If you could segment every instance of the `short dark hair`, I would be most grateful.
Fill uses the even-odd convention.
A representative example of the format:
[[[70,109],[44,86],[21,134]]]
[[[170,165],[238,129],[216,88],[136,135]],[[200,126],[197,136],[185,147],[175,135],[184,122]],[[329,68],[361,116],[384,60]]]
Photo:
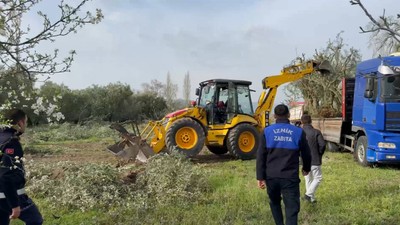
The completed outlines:
[[[303,114],[301,118],[301,122],[304,124],[311,124],[312,122],[311,116],[307,114]]]
[[[289,110],[287,106],[283,104],[280,104],[276,106],[274,110],[274,114],[278,116],[287,116],[289,114]]]
[[[7,110],[4,114],[5,119],[9,121],[13,125],[17,124],[19,121],[25,119],[26,115],[26,114],[23,110],[19,109],[10,109],[12,110]]]

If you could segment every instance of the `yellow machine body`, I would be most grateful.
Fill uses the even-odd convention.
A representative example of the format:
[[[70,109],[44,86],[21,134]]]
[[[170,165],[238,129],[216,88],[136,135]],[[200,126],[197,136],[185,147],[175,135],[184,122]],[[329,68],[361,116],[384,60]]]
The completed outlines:
[[[320,63],[313,61],[308,61],[303,63],[297,64],[283,68],[279,75],[269,76],[265,77],[262,82],[264,89],[259,98],[257,106],[254,112],[252,108],[250,94],[251,89],[248,89],[252,82],[237,80],[217,79],[205,81],[200,83],[200,87],[195,91],[199,98],[195,106],[179,110],[168,114],[162,120],[156,121],[150,121],[140,134],[141,139],[148,144],[155,154],[165,150],[170,151],[175,149],[189,156],[197,155],[205,145],[212,152],[216,154],[224,154],[229,152],[237,158],[244,159],[249,159],[254,158],[260,142],[260,134],[263,129],[270,124],[270,120],[269,115],[273,106],[274,100],[279,86],[285,83],[296,81],[309,74],[316,72],[326,74],[330,72],[330,65],[326,60]],[[225,107],[222,113],[223,118],[217,119],[216,113],[220,113],[217,108],[220,104]],[[247,112],[242,111],[240,103],[248,105]],[[210,91],[212,88],[215,92]]]

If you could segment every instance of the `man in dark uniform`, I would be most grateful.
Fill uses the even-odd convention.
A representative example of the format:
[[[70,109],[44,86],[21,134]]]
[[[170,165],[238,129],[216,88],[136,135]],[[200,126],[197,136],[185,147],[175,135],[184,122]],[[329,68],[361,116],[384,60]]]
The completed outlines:
[[[27,125],[27,116],[22,110],[16,109],[8,111],[5,115],[5,119],[11,123],[11,126],[0,130],[0,145],[1,149],[0,172],[0,225],[7,225],[10,223],[10,219],[16,219],[18,218],[26,223],[26,225],[41,225],[43,221],[42,217],[37,207],[31,199],[25,194],[25,173],[23,161],[23,152],[21,144],[18,137],[24,132]]]
[[[284,223],[281,205],[281,200],[283,199],[285,205],[286,225],[298,225],[298,214],[300,210],[300,200],[299,157],[302,157],[303,163],[302,174],[307,175],[311,169],[311,155],[304,131],[300,128],[290,124],[289,117],[289,111],[286,105],[281,104],[275,107],[274,111],[276,123],[265,128],[263,133],[260,147],[257,153],[256,171],[259,188],[263,189],[267,186],[267,191],[270,201],[270,206],[274,220],[277,225],[283,225]]]
[[[301,121],[303,125],[303,129],[306,134],[306,136],[310,149],[312,157],[311,172],[305,177],[306,191],[304,198],[307,201],[314,203],[316,202],[315,193],[318,187],[322,180],[322,171],[321,169],[322,159],[325,149],[325,142],[322,134],[320,130],[316,129],[312,126],[312,120],[310,115],[305,114],[301,117]]]

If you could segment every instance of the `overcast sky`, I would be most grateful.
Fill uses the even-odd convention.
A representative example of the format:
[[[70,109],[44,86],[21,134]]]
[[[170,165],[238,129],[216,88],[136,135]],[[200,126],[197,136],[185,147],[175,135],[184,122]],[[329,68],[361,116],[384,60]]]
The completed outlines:
[[[141,83],[149,83],[153,78],[165,83],[167,72],[171,74],[173,82],[179,85],[178,97],[182,97],[183,76],[189,71],[191,80],[192,93],[200,81],[213,78],[245,79],[253,82],[252,88],[258,92],[252,97],[257,99],[261,89],[261,81],[265,76],[279,74],[282,67],[304,52],[310,58],[315,50],[325,47],[328,40],[333,39],[339,32],[344,31],[343,38],[349,46],[360,50],[364,59],[372,57],[372,50],[368,48],[368,34],[360,34],[359,26],[365,26],[369,21],[359,7],[350,5],[349,0],[263,0],[95,0],[87,3],[86,9],[102,8],[105,18],[100,24],[86,26],[76,34],[57,40],[55,44],[42,46],[43,50],[56,47],[65,52],[74,49],[78,53],[70,73],[52,76],[51,81],[63,83],[72,89],[83,89],[94,84],[105,85],[109,83],[120,82],[128,84],[135,90],[141,90]],[[364,1],[366,6],[374,16],[380,16],[385,8],[387,15],[394,15],[400,12],[399,0]],[[28,21],[32,27],[39,26],[41,22],[37,16],[30,15]],[[47,10],[51,9],[52,0],[45,0],[40,4]],[[276,101],[280,103],[285,97],[281,88]]]

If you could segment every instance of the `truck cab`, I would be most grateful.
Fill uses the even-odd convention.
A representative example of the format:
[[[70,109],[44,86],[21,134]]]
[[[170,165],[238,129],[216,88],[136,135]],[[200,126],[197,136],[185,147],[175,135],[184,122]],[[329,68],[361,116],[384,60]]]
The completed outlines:
[[[354,95],[351,114],[346,116],[348,121],[352,121],[351,130],[354,136],[355,143],[354,154],[356,159],[363,165],[369,165],[381,162],[385,163],[394,162],[400,162],[400,56],[389,56],[387,57],[377,58],[361,62],[357,67],[354,85]]]

